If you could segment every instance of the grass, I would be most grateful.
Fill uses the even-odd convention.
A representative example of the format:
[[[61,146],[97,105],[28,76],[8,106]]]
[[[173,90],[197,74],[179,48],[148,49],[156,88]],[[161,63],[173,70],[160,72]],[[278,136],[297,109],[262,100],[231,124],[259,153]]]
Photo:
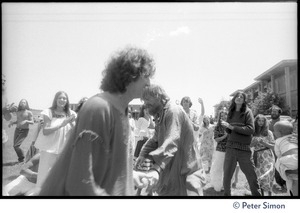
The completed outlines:
[[[2,186],[7,184],[19,176],[19,173],[21,168],[21,164],[18,164],[17,156],[13,148],[13,138],[14,134],[15,126],[8,128],[8,122],[3,119],[3,127],[7,132],[9,140],[2,148],[3,152],[2,163],[3,167],[2,172],[3,170],[2,177]],[[246,183],[246,179],[244,174],[240,171],[238,175],[238,182],[236,188],[232,188],[232,195],[237,196],[245,196],[250,193],[245,187]],[[33,133],[37,127],[36,123],[30,126],[29,133],[27,137],[24,141],[21,147],[24,151],[25,154],[30,146],[33,139]],[[223,192],[217,192],[212,188],[207,188],[204,192],[204,196],[223,196]],[[274,196],[288,196],[287,192],[276,192],[271,195]],[[34,116],[37,117],[40,111],[33,111]],[[15,120],[15,116],[11,119]]]

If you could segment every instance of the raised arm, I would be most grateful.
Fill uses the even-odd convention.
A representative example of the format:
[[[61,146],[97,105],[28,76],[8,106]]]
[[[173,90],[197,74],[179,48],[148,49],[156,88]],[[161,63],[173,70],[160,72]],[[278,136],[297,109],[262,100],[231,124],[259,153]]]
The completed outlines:
[[[201,107],[201,112],[200,116],[204,116],[205,112],[205,109],[204,104],[202,98],[198,98],[198,102],[200,103]]]

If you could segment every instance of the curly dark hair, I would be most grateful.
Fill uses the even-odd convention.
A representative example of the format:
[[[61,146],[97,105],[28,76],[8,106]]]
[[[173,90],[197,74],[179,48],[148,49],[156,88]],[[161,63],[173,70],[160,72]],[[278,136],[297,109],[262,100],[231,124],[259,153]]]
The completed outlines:
[[[242,117],[245,113],[246,112],[247,104],[246,102],[247,98],[246,94],[244,92],[238,91],[240,92],[237,92],[234,96],[231,101],[231,103],[228,110],[228,117],[230,118],[232,117],[234,112],[236,108],[236,105],[235,100],[240,94],[242,95],[244,99],[244,103],[242,105],[240,110],[241,114],[240,116]]]
[[[130,83],[138,80],[140,76],[148,77],[152,77],[155,72],[155,64],[153,59],[146,50],[140,48],[130,47],[126,47],[126,48],[117,52],[111,57],[102,73],[104,78],[102,79],[100,89],[113,93],[122,93],[126,92],[126,88]]]

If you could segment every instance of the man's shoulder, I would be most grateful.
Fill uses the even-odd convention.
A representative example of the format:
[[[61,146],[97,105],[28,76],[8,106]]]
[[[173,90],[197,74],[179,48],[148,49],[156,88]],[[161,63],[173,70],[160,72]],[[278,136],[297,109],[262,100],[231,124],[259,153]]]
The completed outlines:
[[[100,112],[110,111],[111,110],[111,106],[106,99],[105,99],[99,95],[96,95],[87,100],[80,111],[85,114],[86,113],[97,112],[101,113]]]

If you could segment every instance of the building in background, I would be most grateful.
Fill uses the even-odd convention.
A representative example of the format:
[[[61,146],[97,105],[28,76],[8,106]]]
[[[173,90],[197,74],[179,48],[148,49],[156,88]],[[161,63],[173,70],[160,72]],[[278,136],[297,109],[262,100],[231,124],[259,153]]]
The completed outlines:
[[[252,101],[258,96],[259,92],[265,92],[269,89],[284,99],[286,106],[288,106],[290,110],[290,114],[293,118],[297,114],[298,110],[298,83],[297,76],[298,78],[297,59],[291,60],[283,60],[278,63],[254,79],[256,82],[248,86],[244,89],[233,92],[230,96],[235,96],[236,92],[241,91],[245,92],[248,96],[249,101]]]
[[[132,117],[136,120],[138,120],[140,111],[141,109],[142,104],[143,106],[143,102],[139,99],[134,99],[129,103],[128,107],[132,114]]]

